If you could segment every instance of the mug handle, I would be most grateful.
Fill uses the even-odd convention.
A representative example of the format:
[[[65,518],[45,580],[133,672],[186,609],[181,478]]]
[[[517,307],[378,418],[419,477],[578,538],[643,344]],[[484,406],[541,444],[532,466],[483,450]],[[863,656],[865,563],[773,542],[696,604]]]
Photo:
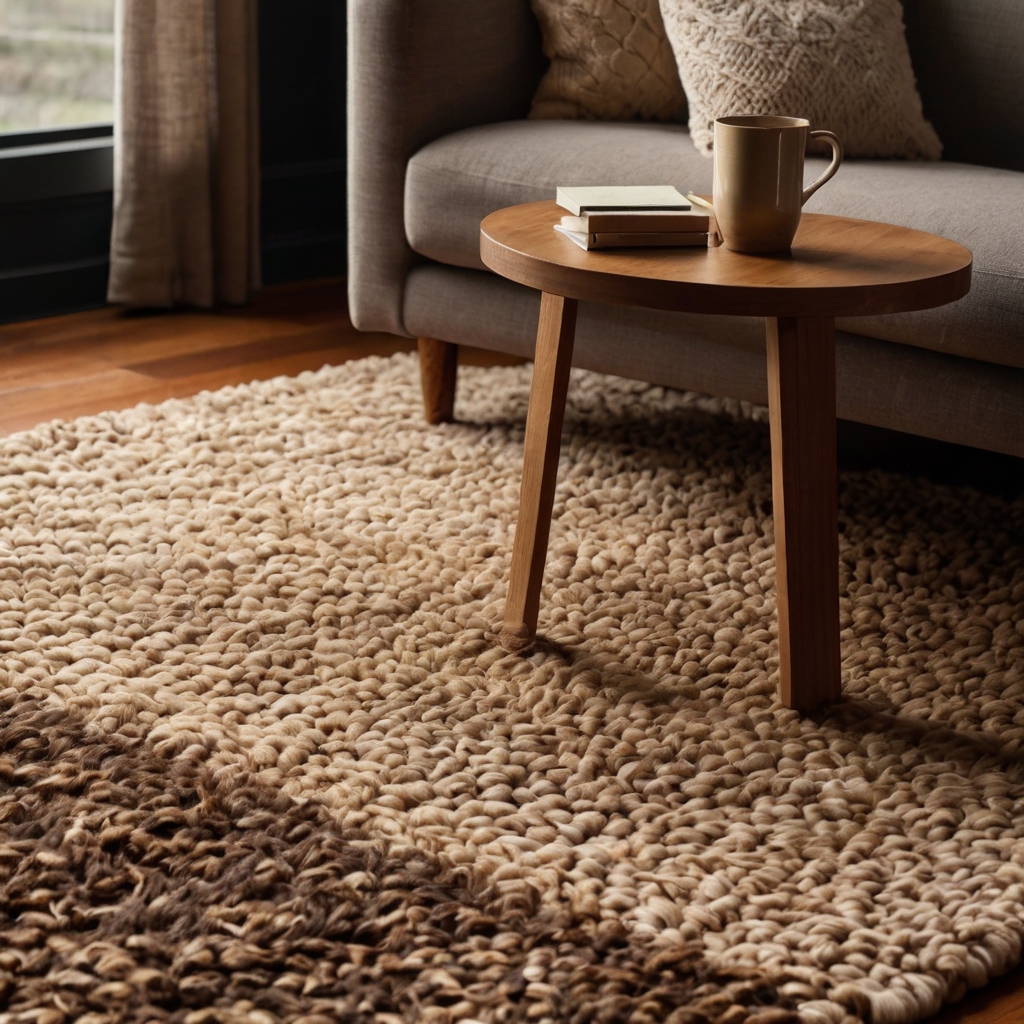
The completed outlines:
[[[801,206],[824,184],[834,176],[843,159],[843,148],[837,136],[832,132],[824,130],[809,131],[808,139],[822,138],[830,144],[833,151],[833,155],[831,163],[822,175],[810,185],[803,189]]]

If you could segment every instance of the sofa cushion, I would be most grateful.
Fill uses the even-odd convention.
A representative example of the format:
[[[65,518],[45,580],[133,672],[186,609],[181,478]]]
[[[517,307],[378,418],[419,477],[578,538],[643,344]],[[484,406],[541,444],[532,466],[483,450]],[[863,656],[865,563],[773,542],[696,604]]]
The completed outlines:
[[[534,97],[529,117],[555,119],[577,118],[626,120],[634,117],[659,121],[682,121],[687,103],[676,67],[674,55],[666,37],[657,0],[531,0],[542,31],[544,54],[552,61]]]
[[[713,148],[715,119],[733,114],[796,115],[809,119],[812,129],[828,129],[838,135],[848,156],[878,158],[940,158],[941,145],[933,127],[924,120],[905,38],[900,0],[868,0],[838,4],[833,0],[745,0],[660,0],[666,31],[674,51],[689,103],[689,128],[697,148],[710,154]]]
[[[407,166],[404,219],[408,239],[414,251],[442,263],[480,269],[478,225],[484,216],[504,206],[553,197],[557,185],[672,183],[685,190],[711,192],[712,162],[698,154],[682,126],[645,123],[518,121],[466,129],[435,141],[415,154]],[[843,164],[835,178],[813,196],[806,209],[889,222],[941,234],[970,248],[975,256],[972,293],[957,302],[934,310],[842,321],[844,330],[1005,365],[1024,367],[1024,206],[1024,173],[944,162],[848,161]],[[824,169],[824,160],[810,159],[806,173],[808,181]]]
[[[479,254],[479,225],[482,218],[497,209],[518,203],[554,198],[556,186],[574,184],[638,184],[669,183],[710,194],[712,177],[712,163],[696,152],[683,125],[653,123],[531,120],[486,125],[458,132],[431,143],[412,157],[407,168],[405,198],[406,232],[413,250],[444,263],[483,269]]]

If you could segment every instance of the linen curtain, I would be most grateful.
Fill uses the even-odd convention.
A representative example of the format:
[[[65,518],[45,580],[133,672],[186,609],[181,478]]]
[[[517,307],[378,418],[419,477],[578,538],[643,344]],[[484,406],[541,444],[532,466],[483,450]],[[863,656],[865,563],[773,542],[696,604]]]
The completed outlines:
[[[166,307],[181,304],[207,307],[219,303],[244,303],[260,283],[258,214],[259,182],[256,0],[118,0],[116,17],[118,49],[115,86],[115,140],[114,209],[108,301],[136,307]]]

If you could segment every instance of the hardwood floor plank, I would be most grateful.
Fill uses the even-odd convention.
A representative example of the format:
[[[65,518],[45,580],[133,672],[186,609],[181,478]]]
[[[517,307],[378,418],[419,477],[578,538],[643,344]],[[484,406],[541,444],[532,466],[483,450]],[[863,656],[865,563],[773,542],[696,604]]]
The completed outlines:
[[[7,391],[0,391],[2,414],[0,418],[0,436],[27,429],[35,425],[57,419],[66,420],[107,411],[128,408],[141,402],[158,402],[173,396],[168,385],[154,385],[152,380],[121,368],[100,368],[88,376],[80,376],[71,387],[63,382],[49,385],[44,384]]]
[[[74,378],[81,366],[98,362],[111,366],[153,361],[200,352],[215,351],[263,340],[268,341],[297,333],[294,323],[279,320],[222,321],[199,315],[194,317],[170,316],[164,320],[129,318],[95,325],[93,329],[77,338],[65,336],[64,329],[56,333],[56,340],[47,334],[34,341],[30,339],[9,340],[0,328],[0,388],[12,379],[12,374],[30,374],[37,371],[41,359],[50,362],[50,371]]]
[[[226,361],[224,365],[194,373],[163,377],[146,374],[130,368],[113,367],[78,378],[69,386],[65,381],[0,392],[3,407],[0,413],[0,436],[30,428],[37,423],[129,408],[142,402],[153,404],[172,398],[182,398],[207,390],[285,375],[289,376],[371,354],[384,355],[413,350],[414,344],[405,339],[391,338],[388,343],[376,343],[374,352],[369,353],[354,346],[336,346],[328,350],[301,351],[262,360]]]
[[[338,330],[331,325],[298,333],[276,333],[262,340],[251,340],[239,344],[208,347],[196,351],[128,364],[128,369],[146,376],[163,380],[175,380],[248,364],[259,364],[277,359],[283,351],[291,355],[332,354],[336,362],[340,357],[357,358],[357,354],[347,354],[354,346],[339,346]]]
[[[928,1024],[1020,1024],[1024,1019],[1024,964],[979,990],[972,991],[959,1003],[947,1007],[928,1020]]]

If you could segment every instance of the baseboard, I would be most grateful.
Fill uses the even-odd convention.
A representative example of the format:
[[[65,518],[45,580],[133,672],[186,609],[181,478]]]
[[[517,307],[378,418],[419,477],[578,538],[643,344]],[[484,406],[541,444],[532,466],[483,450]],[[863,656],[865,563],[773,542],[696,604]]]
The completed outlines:
[[[109,261],[106,257],[84,260],[53,266],[34,268],[0,274],[0,323],[34,319],[99,307],[105,304],[109,271]]]

